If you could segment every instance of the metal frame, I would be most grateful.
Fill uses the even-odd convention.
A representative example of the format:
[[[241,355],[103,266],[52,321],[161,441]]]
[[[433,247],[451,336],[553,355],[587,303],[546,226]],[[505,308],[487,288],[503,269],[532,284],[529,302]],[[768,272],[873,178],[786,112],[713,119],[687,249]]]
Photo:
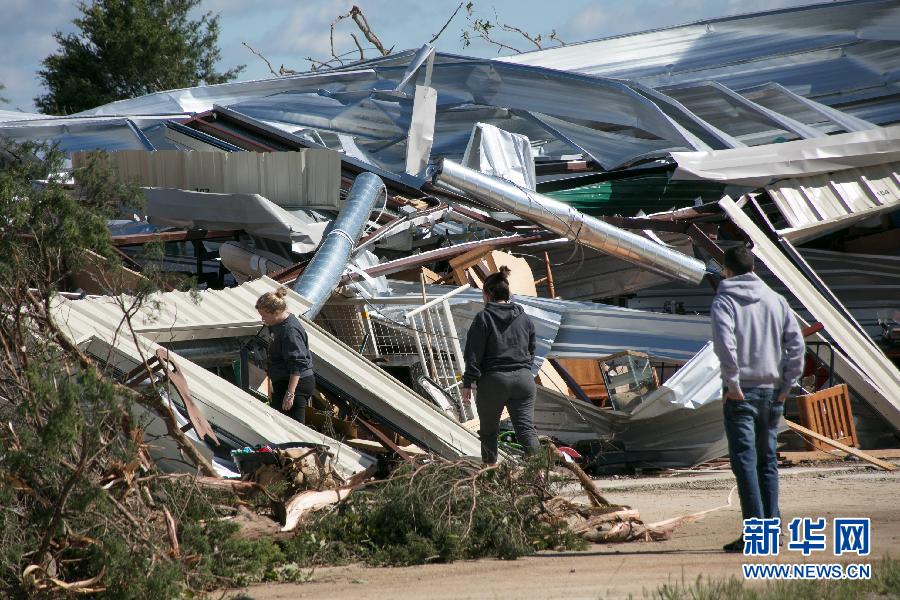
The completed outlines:
[[[470,407],[461,402],[462,398],[460,390],[461,378],[465,363],[449,301],[449,299],[472,288],[468,283],[444,295],[428,301],[422,305],[405,313],[404,318],[408,327],[412,331],[420,361],[433,380],[437,382],[443,391],[455,399],[464,409],[463,421],[474,418]]]

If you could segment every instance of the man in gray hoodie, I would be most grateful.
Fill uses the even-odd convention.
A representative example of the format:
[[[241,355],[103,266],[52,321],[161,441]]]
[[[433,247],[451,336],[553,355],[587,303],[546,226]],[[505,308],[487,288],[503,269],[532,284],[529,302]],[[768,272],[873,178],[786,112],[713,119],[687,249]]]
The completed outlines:
[[[724,385],[724,419],[732,469],[735,475],[744,519],[779,517],[776,442],[777,430],[787,395],[802,373],[805,346],[799,326],[786,300],[767,286],[754,272],[754,259],[749,249],[743,246],[729,249],[724,255],[725,280],[720,283],[711,307],[711,320],[715,352],[721,364],[721,372]],[[726,552],[743,552],[743,539],[739,539],[723,547]]]

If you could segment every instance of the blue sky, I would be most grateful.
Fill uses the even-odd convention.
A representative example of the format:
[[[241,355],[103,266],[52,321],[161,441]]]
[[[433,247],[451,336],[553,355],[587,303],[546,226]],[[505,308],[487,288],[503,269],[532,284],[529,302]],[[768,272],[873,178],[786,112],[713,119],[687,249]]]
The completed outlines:
[[[219,40],[222,56],[221,69],[242,63],[248,65],[240,79],[254,79],[269,76],[267,66],[240,44],[246,42],[266,55],[277,69],[281,65],[298,70],[308,70],[306,57],[329,58],[329,25],[336,16],[347,11],[354,4],[360,6],[373,29],[386,46],[401,49],[419,47],[438,31],[458,4],[458,0],[274,0],[257,3],[240,0],[205,0],[200,7],[220,14],[221,33]],[[474,0],[475,17],[487,18],[520,28],[532,34],[546,34],[555,29],[560,38],[568,43],[684,23],[708,18],[816,3],[812,0],[567,0],[563,2],[524,0]],[[0,25],[0,37],[4,49],[0,56],[0,80],[7,88],[0,94],[11,101],[0,109],[34,111],[33,98],[43,92],[36,74],[42,59],[56,50],[53,31],[72,32],[71,21],[78,11],[76,2],[69,0],[0,0],[0,8],[5,18]],[[485,57],[497,55],[497,48],[479,40],[464,49],[460,33],[467,23],[463,8],[435,44],[442,51]],[[335,42],[337,54],[355,48],[349,34],[358,30],[346,19],[336,29]],[[520,36],[499,34],[498,39],[521,50],[536,49]]]

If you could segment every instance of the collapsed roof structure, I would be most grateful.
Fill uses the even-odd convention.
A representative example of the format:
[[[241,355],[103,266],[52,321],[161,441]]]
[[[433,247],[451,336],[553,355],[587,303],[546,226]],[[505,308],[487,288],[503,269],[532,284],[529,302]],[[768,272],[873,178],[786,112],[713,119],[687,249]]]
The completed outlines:
[[[896,256],[900,250],[900,0],[850,0],[719,19],[488,60],[438,53],[428,46],[322,72],[169,91],[111,103],[67,118],[0,112],[0,137],[55,143],[78,163],[81,151],[112,150],[121,175],[146,187],[142,225],[171,241],[191,241],[204,292],[199,313],[172,292],[161,297],[165,327],[137,329],[148,344],[165,344],[171,353],[201,357],[223,338],[250,339],[261,326],[251,309],[256,293],[299,279],[314,262],[340,263],[307,323],[321,386],[413,444],[445,456],[477,455],[477,443],[459,397],[460,347],[481,295],[472,290],[499,261],[522,261],[518,270],[545,274],[516,285],[517,298],[539,325],[539,430],[569,444],[597,439],[614,443],[622,463],[685,467],[722,454],[723,431],[715,408],[721,386],[707,328],[707,313],[724,247],[751,241],[768,280],[787,289],[799,317],[825,327],[808,329],[815,359],[852,388],[856,405],[873,409],[874,428],[894,434],[900,427],[900,372],[889,358],[900,297]],[[211,425],[244,441],[282,441],[286,435],[335,447],[348,473],[368,467],[365,457],[301,426],[269,423],[290,420],[259,405],[245,417],[241,387],[195,398]],[[108,332],[102,299],[61,301],[60,314],[79,315],[71,334],[79,344],[113,346],[134,362],[133,342],[85,331]],[[334,224],[361,172],[376,174],[384,183],[383,203],[364,208],[358,237]],[[642,353],[628,368],[653,369],[653,384],[624,401],[611,375],[599,369],[621,350]],[[837,289],[825,261],[849,261],[862,253],[880,267]],[[335,230],[349,246],[347,265],[326,241]],[[291,309],[304,314],[310,303],[292,294]],[[142,243],[134,234],[115,238],[126,249]],[[209,381],[202,367],[185,367],[193,380]],[[862,286],[880,286],[861,300],[851,295]],[[888,347],[875,343],[882,327],[888,331]],[[184,339],[161,332],[194,331]]]

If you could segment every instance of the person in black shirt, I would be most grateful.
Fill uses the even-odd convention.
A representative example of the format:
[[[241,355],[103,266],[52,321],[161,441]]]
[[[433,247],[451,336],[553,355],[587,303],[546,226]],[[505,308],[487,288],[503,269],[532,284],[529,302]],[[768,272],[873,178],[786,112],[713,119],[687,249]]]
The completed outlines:
[[[497,460],[500,417],[504,407],[508,409],[518,442],[522,444],[528,454],[537,453],[540,448],[533,422],[536,388],[531,370],[535,354],[535,332],[533,323],[521,306],[510,302],[509,269],[501,265],[500,271],[487,277],[483,285],[484,310],[477,314],[468,332],[464,354],[465,370],[463,377],[463,401],[471,403],[472,386],[477,383],[475,404],[480,422],[479,436],[483,463],[494,464]]]
[[[305,411],[315,390],[315,379],[307,335],[298,318],[287,310],[287,305],[284,299],[287,294],[287,289],[283,287],[273,292],[268,292],[259,297],[255,306],[263,322],[269,327],[272,337],[268,350],[268,375],[271,383],[272,393],[270,400],[270,406],[300,422],[305,423]]]

